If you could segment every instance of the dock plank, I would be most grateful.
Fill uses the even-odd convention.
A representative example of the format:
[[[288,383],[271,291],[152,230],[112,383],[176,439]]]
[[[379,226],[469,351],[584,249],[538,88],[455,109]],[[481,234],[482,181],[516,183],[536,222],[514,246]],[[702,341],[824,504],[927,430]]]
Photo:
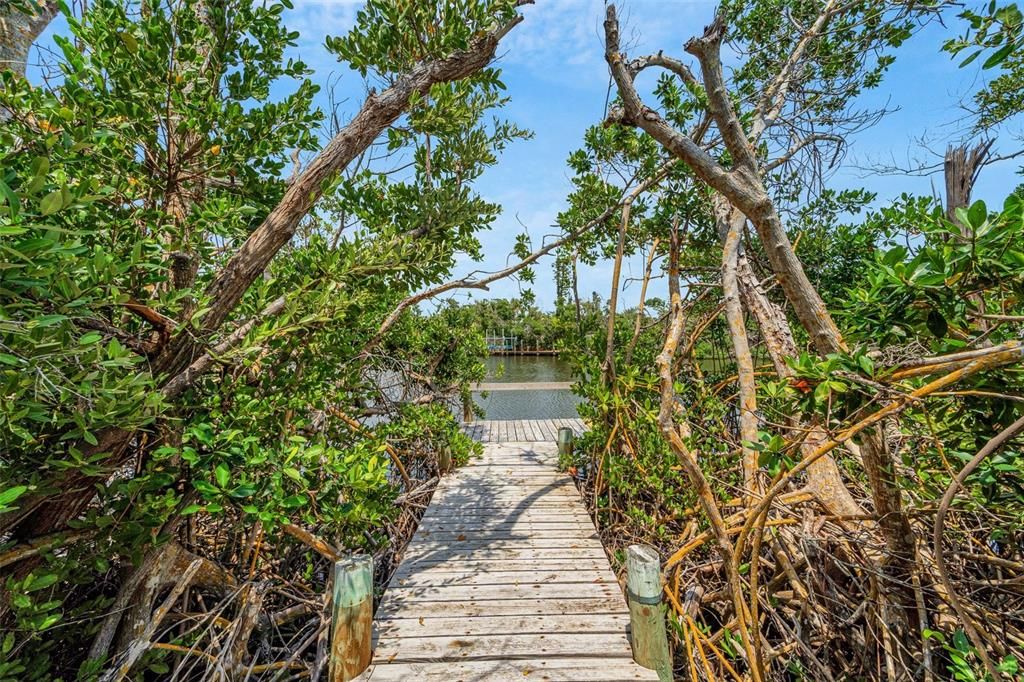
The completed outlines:
[[[587,680],[591,682],[621,682],[629,680],[645,680],[658,679],[645,674],[646,670],[638,666],[629,658],[596,657],[592,658],[574,657],[570,658],[534,658],[445,662],[435,663],[398,663],[376,668],[368,679],[372,682],[384,682],[414,680],[457,682],[475,682],[487,680],[542,680],[546,682],[566,682],[578,680]]]

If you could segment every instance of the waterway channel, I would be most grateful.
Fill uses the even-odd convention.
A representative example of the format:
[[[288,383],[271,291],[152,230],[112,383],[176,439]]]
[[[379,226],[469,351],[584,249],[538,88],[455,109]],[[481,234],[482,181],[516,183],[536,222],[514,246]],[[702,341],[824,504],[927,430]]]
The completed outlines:
[[[484,409],[487,419],[495,420],[542,419],[578,418],[576,406],[581,400],[568,389],[531,389],[527,390],[498,390],[487,392],[486,399],[481,391],[472,393],[475,403]],[[555,357],[543,356],[491,356],[486,359],[487,375],[485,382],[489,384],[506,383],[535,383],[572,382],[568,364]]]

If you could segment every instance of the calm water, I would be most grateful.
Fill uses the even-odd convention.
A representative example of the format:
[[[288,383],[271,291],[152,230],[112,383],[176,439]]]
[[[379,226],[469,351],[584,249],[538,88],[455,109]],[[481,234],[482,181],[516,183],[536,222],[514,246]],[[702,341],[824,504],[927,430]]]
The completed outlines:
[[[568,390],[493,391],[484,399],[479,392],[473,394],[474,401],[485,410],[487,419],[545,419],[574,418],[578,416],[576,407],[580,399]],[[567,364],[553,357],[510,356],[506,357],[493,356],[486,359],[488,374],[486,383],[563,382],[572,380]],[[504,371],[499,371],[503,365]]]

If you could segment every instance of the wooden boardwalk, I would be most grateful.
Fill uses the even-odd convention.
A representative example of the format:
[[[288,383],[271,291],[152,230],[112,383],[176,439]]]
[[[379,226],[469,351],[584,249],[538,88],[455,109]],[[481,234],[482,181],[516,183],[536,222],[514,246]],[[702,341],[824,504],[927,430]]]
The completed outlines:
[[[376,682],[387,680],[657,680],[657,674],[633,663],[626,633],[629,620],[627,607],[590,519],[571,480],[556,470],[557,454],[550,420],[542,422],[476,422],[478,436],[486,443],[484,456],[442,480],[377,611],[374,660],[361,679]],[[519,438],[519,442],[502,441],[502,435]],[[583,427],[576,419],[566,426]]]
[[[577,435],[581,434],[585,428],[581,419],[545,419],[543,420],[500,420],[478,421],[464,423],[463,429],[476,440],[483,443],[507,443],[538,442],[555,443],[557,439],[557,433],[560,428],[567,427],[572,428]]]

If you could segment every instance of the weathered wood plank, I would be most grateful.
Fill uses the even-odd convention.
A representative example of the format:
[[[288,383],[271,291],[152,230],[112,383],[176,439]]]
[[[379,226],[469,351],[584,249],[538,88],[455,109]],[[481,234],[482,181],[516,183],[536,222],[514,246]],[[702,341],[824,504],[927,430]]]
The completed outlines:
[[[539,420],[495,420],[470,422],[463,425],[464,431],[476,440],[486,443],[516,443],[547,442],[554,441],[557,437],[558,427],[565,426],[572,428],[577,435],[583,432],[585,426],[581,419],[541,419]]]
[[[437,539],[450,537],[456,540],[458,535],[474,533],[488,537],[518,537],[524,535],[554,537],[564,536],[569,537],[587,537],[595,532],[581,521],[576,522],[557,520],[540,523],[497,524],[484,521],[480,524],[452,523],[434,523],[422,524],[417,532],[416,537]]]
[[[475,585],[407,585],[395,584],[389,585],[389,599],[398,603],[425,601],[450,601],[458,603],[475,602],[482,600],[515,599],[577,599],[581,598],[622,597],[617,583],[543,583],[495,584]]]
[[[596,682],[624,682],[630,680],[657,680],[627,658],[583,657],[541,659],[531,657],[522,659],[452,661],[425,663],[403,663],[383,665],[372,669],[365,679],[369,682],[388,682],[414,680],[457,682],[508,680],[559,682],[579,681]]]
[[[491,382],[479,383],[471,390],[493,392],[535,390],[569,390],[571,387],[571,382],[546,381],[548,382]]]
[[[430,533],[420,536],[421,541],[418,545],[432,548],[452,546],[457,548],[486,546],[506,548],[513,547],[591,547],[588,541],[599,543],[597,535],[582,536],[574,529],[542,535],[523,532],[513,533],[502,530],[495,532],[480,530],[457,531],[448,533]]]
[[[498,635],[480,635],[453,637],[426,637],[379,640],[375,656],[398,662],[426,662],[439,659],[451,660],[500,657],[504,658],[529,657],[561,657],[577,655],[627,657],[631,655],[626,638],[602,633],[572,633],[568,634],[524,634],[513,637]]]
[[[422,601],[399,604],[387,599],[379,607],[376,616],[378,620],[388,616],[415,614],[419,617],[436,616],[450,616],[455,612],[464,617],[526,615],[623,613],[623,600],[621,596],[610,598],[562,599],[558,600],[532,599],[482,600],[476,602]]]
[[[604,550],[597,547],[468,547],[463,549],[442,547],[437,548],[423,547],[416,545],[405,552],[404,560],[426,563],[456,559],[552,559],[598,558],[604,557]]]
[[[594,632],[616,633],[624,631],[630,622],[627,614],[563,614],[542,616],[485,616],[474,618],[452,617],[410,618],[398,618],[380,622],[378,630],[379,638],[399,638],[409,636],[492,635]]]
[[[434,520],[452,522],[452,517],[465,519],[469,522],[477,517],[500,523],[510,523],[518,521],[541,521],[564,520],[584,522],[589,520],[585,510],[581,505],[566,505],[555,508],[538,507],[532,508],[528,506],[523,508],[513,504],[508,510],[497,507],[473,510],[460,510],[455,507],[446,507],[440,506],[436,509],[428,509],[428,513],[423,518],[422,523]]]
[[[456,573],[438,573],[418,572],[404,577],[400,576],[392,580],[392,584],[404,587],[450,585],[498,585],[541,584],[610,583],[618,584],[608,571],[562,570],[491,571],[464,571]]]
[[[481,574],[488,572],[531,572],[548,570],[589,572],[607,570],[607,561],[605,557],[579,559],[534,559],[522,561],[506,560],[459,560],[402,565],[393,577],[408,578],[419,576],[430,576],[436,574],[460,574],[470,569]]]

